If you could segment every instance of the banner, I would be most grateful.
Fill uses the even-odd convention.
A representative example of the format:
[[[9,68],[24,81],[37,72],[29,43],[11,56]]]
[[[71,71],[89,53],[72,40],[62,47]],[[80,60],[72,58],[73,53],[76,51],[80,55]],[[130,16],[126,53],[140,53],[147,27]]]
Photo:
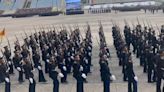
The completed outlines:
[[[66,0],[66,10],[81,10],[81,0]]]

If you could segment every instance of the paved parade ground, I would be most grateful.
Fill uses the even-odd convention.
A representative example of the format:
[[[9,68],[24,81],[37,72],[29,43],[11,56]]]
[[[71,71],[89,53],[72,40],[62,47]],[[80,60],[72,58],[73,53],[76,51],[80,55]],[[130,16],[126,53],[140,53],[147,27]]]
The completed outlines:
[[[17,36],[20,42],[22,42],[25,37],[24,30],[25,30],[28,35],[35,32],[33,28],[34,26],[38,29],[38,26],[52,27],[52,23],[59,31],[62,24],[66,26],[70,25],[71,26],[78,24],[81,30],[82,35],[84,35],[84,30],[86,26],[86,22],[90,23],[93,40],[93,46],[92,61],[93,65],[92,69],[92,73],[87,76],[88,83],[84,84],[84,92],[103,92],[103,87],[100,76],[100,72],[99,69],[100,69],[98,61],[99,61],[99,48],[98,43],[96,39],[99,39],[98,32],[98,21],[101,21],[104,28],[104,31],[106,38],[107,43],[110,50],[111,56],[112,57],[109,61],[109,65],[111,70],[111,73],[115,75],[117,79],[117,80],[112,83],[111,84],[111,92],[127,92],[127,82],[123,82],[122,72],[122,67],[118,67],[118,58],[116,57],[116,53],[113,45],[112,32],[111,27],[112,29],[112,24],[111,19],[117,23],[123,31],[123,29],[125,24],[124,21],[125,18],[131,27],[132,27],[132,23],[137,25],[137,16],[141,25],[145,24],[144,23],[147,25],[147,23],[152,24],[155,29],[157,29],[156,24],[158,24],[159,28],[164,22],[164,14],[160,11],[154,15],[150,13],[145,14],[142,10],[138,12],[122,12],[115,14],[116,13],[102,14],[91,14],[79,15],[67,16],[59,15],[61,16],[44,17],[40,17],[34,16],[36,17],[18,18],[10,18],[8,17],[4,18],[0,18],[0,27],[1,31],[5,26],[6,30],[6,35],[8,38],[10,42],[12,49],[13,47],[13,42],[16,41],[15,35]],[[134,67],[134,71],[138,77],[139,80],[138,85],[138,92],[155,92],[156,83],[148,84],[147,81],[147,74],[143,74],[143,67],[140,67],[139,63],[139,59],[137,59],[133,54]],[[23,84],[19,84],[17,80],[18,76],[16,71],[15,70],[15,75],[11,75],[11,92],[28,92],[28,85],[29,83],[27,79]],[[76,92],[76,82],[72,75],[73,74],[69,74],[67,79],[69,83],[67,84],[60,84],[60,92]],[[45,79],[49,82],[45,83],[39,83],[37,82],[36,87],[36,92],[52,92],[53,85],[51,80],[47,74]],[[2,48],[3,46],[8,44],[5,37],[0,47]],[[4,92],[4,84],[0,84],[0,92]],[[34,71],[35,79],[36,81],[38,81],[38,75],[37,71]],[[35,31],[39,32],[39,29]]]

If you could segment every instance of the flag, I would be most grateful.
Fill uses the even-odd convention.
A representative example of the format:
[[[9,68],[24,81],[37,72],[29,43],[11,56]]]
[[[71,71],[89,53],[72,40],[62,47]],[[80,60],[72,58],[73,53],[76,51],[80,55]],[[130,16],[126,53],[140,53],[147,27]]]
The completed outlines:
[[[6,36],[5,35],[5,27],[0,33],[0,37]]]

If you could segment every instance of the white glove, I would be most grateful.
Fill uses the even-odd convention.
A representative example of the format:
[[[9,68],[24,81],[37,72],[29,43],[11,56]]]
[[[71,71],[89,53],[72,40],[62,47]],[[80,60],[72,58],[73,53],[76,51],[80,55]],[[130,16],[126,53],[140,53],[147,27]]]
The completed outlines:
[[[50,62],[47,58],[46,62],[49,63]]]
[[[8,84],[10,82],[9,78],[6,77],[5,80]]]
[[[50,56],[48,52],[47,57],[49,57]]]
[[[38,66],[38,69],[41,70],[42,69],[41,66]]]
[[[138,80],[138,77],[136,76],[135,75],[134,79],[137,83]]]
[[[62,78],[65,76],[61,73],[59,73],[58,76]]]
[[[89,45],[88,49],[91,50],[91,47]]]
[[[55,56],[59,55],[57,53],[57,52],[55,52]]]
[[[82,77],[85,79],[87,78],[86,74],[82,73]]]
[[[11,65],[11,61],[9,61],[8,64]]]
[[[116,79],[115,75],[111,75],[110,79],[114,81],[115,79],[116,81]]]
[[[88,65],[88,60],[86,59],[85,60],[85,61]]]
[[[89,52],[88,55],[91,56],[91,52]]]
[[[83,71],[83,66],[80,66],[80,71]]]
[[[74,48],[72,48],[72,51],[74,51]]]
[[[29,78],[30,83],[32,84],[33,82],[33,78]]]
[[[71,55],[71,59],[74,59],[73,55],[72,57]]]
[[[107,52],[107,56],[110,56],[109,52],[108,54]]]
[[[66,66],[63,66],[63,70],[66,71],[67,70]]]
[[[18,69],[16,70],[21,71],[21,68],[19,67],[16,68]]]

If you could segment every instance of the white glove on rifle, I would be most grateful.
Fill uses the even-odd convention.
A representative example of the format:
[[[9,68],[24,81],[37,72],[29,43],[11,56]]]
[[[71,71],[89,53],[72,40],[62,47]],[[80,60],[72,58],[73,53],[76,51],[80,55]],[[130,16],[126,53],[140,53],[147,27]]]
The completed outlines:
[[[80,66],[80,71],[83,71],[83,66]]]
[[[65,76],[61,73],[59,73],[58,76],[62,78]]]
[[[55,52],[55,56],[59,55],[57,53],[57,52]]]
[[[32,84],[33,82],[33,78],[29,78],[30,83]]]
[[[42,69],[41,66],[38,66],[38,69],[41,70]]]
[[[21,68],[19,67],[16,68],[18,69],[16,70],[21,71]]]
[[[116,79],[115,75],[111,75],[110,79],[114,81],[115,79],[116,81]]]
[[[63,70],[66,71],[67,70],[66,66],[63,66]]]
[[[82,77],[85,79],[87,78],[86,74],[82,73]]]
[[[88,65],[88,60],[86,59],[85,60],[85,61]]]
[[[73,55],[72,57],[71,55],[71,59],[74,59]]]
[[[8,64],[11,65],[11,61],[9,61]]]
[[[50,62],[47,58],[46,62],[49,63]]]
[[[134,79],[137,83],[138,80],[138,77],[136,76],[135,75]]]
[[[88,56],[91,56],[91,52],[87,53],[90,55]]]
[[[89,45],[88,49],[91,50],[91,47]]]
[[[10,82],[9,78],[6,77],[5,80],[8,84]]]
[[[110,56],[109,52],[108,54],[107,52],[107,56]]]

